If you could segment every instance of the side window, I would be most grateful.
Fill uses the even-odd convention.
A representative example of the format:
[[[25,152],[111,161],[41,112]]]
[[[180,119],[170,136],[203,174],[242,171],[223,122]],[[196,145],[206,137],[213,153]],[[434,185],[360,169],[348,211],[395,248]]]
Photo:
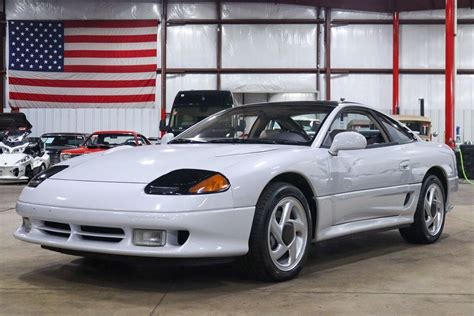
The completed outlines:
[[[329,148],[330,147],[335,136],[339,133],[349,131],[358,132],[366,138],[367,142],[367,147],[369,148],[376,145],[384,144],[389,142],[379,125],[372,117],[370,114],[357,111],[345,111],[337,116],[333,122],[323,143],[323,147]]]
[[[379,117],[385,129],[386,129],[390,136],[393,141],[399,144],[405,144],[413,141],[415,139],[409,133],[402,128],[399,124],[384,116],[380,115]]]

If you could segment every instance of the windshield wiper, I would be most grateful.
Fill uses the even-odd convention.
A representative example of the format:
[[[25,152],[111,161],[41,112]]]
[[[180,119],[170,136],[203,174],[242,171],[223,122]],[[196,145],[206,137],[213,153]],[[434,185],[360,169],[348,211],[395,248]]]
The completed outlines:
[[[175,139],[168,143],[171,144],[177,144],[194,143],[206,143],[206,141],[200,141],[192,139],[181,138]]]
[[[258,144],[279,144],[298,145],[305,145],[309,143],[307,142],[302,142],[283,140],[261,139],[249,139],[227,138],[223,138],[221,139],[215,139],[209,140],[206,142],[211,143],[237,143]]]

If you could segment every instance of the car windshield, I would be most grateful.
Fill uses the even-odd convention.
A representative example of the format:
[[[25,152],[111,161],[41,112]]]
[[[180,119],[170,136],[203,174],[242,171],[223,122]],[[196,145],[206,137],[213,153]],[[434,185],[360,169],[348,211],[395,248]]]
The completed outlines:
[[[55,147],[76,147],[81,145],[84,140],[84,136],[68,135],[48,135],[41,138],[44,143],[46,146],[46,148]]]
[[[86,141],[83,145],[90,148],[99,147],[105,147],[107,148],[125,145],[135,146],[136,144],[134,135],[130,134],[92,134]]]
[[[317,134],[322,123],[327,116],[332,110],[333,106],[318,105],[313,103],[309,104],[278,104],[273,104],[253,105],[234,108],[213,116],[181,134],[181,135],[170,142],[175,144],[184,143],[250,143],[300,145],[310,145]]]
[[[206,118],[211,115],[227,108],[227,106],[206,106],[206,107],[191,105],[182,105],[174,108],[170,120],[170,126],[172,130],[182,131],[188,128]]]

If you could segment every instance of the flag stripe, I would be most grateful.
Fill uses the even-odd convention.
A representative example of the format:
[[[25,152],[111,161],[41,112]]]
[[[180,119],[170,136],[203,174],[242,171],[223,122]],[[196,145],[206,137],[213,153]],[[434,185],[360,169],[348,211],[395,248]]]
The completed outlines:
[[[157,32],[157,27],[139,27],[137,28],[129,28],[125,29],[115,28],[64,28],[64,36],[77,35],[134,35],[153,34]]]
[[[64,43],[123,43],[146,42],[157,42],[157,34],[146,34],[144,35],[111,35],[107,36],[95,35],[80,35],[64,36]]]
[[[94,58],[125,58],[148,57],[155,57],[156,59],[157,53],[157,49],[150,49],[148,50],[121,50],[113,51],[91,50],[73,50],[65,51],[64,56],[67,57]]]
[[[105,103],[77,103],[55,102],[43,102],[39,101],[17,100],[9,100],[9,102],[13,107],[26,108],[88,108],[126,108],[151,108],[155,105],[154,101],[149,102],[115,103],[117,102]]]
[[[142,57],[140,58],[68,58],[64,59],[64,66],[73,65],[84,65],[115,66],[115,65],[122,66],[120,65],[126,66],[139,65],[137,66],[145,65],[149,65],[156,64],[156,57]],[[154,69],[156,70],[156,65]]]
[[[72,50],[105,50],[109,51],[122,50],[138,50],[157,49],[157,42],[141,42],[137,43],[65,43],[65,51]]]
[[[75,21],[64,21],[64,26],[67,28],[125,28],[146,27],[158,27],[158,20],[98,20],[77,20]]]
[[[117,81],[126,80],[126,81],[133,80],[155,80],[156,76],[155,72],[131,73],[70,73],[58,72],[55,73],[43,72],[23,71],[9,70],[9,76],[12,77],[30,79],[46,79],[63,80],[67,81],[72,80],[83,80],[104,81],[113,80]]]
[[[12,85],[10,87],[10,92],[17,93],[33,94],[44,95],[53,95],[76,96],[84,96],[84,88],[80,87],[68,87],[68,89],[64,89],[63,87],[54,87],[34,86]],[[121,96],[122,95],[149,95],[155,93],[155,87],[151,87],[130,87],[120,88],[116,87],[108,88],[99,87],[89,88],[87,90],[88,95],[104,96],[113,95]]]
[[[105,80],[101,81],[91,80],[65,80],[43,79],[31,79],[25,78],[9,77],[9,84],[12,85],[29,86],[48,87],[52,87],[85,88],[119,88],[142,87],[153,87],[157,84],[155,79],[145,80]]]
[[[111,103],[115,102],[119,103],[136,102],[146,102],[155,100],[155,94],[131,95],[121,95],[119,96],[113,95],[62,95],[40,94],[22,93],[10,92],[10,99],[15,100],[24,100],[46,102],[53,102],[76,103]]]
[[[118,65],[110,66],[88,65],[70,65],[64,66],[64,72],[74,72],[95,73],[101,73],[105,72],[112,73],[119,73],[142,72],[146,72],[155,71],[156,73],[157,68],[157,64],[152,64],[148,65]]]

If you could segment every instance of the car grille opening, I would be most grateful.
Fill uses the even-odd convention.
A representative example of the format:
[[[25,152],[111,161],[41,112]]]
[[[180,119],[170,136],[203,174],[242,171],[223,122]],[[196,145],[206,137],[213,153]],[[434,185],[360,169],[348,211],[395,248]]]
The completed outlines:
[[[76,234],[80,235],[83,240],[98,241],[104,242],[117,243],[121,241],[125,238],[125,234],[124,230],[120,228],[110,227],[93,226],[87,225],[81,225],[80,228],[81,230]]]
[[[189,236],[189,231],[181,230],[179,231],[178,232],[178,240],[177,240],[179,245],[181,246],[188,240]]]
[[[124,233],[123,229],[119,228],[108,227],[104,227],[92,226],[82,225],[80,229],[84,232],[96,233],[109,234],[124,234]]]
[[[60,222],[44,221],[42,226],[39,226],[38,229],[42,232],[48,235],[65,238],[69,238],[71,234],[71,228],[69,224],[61,223]]]

